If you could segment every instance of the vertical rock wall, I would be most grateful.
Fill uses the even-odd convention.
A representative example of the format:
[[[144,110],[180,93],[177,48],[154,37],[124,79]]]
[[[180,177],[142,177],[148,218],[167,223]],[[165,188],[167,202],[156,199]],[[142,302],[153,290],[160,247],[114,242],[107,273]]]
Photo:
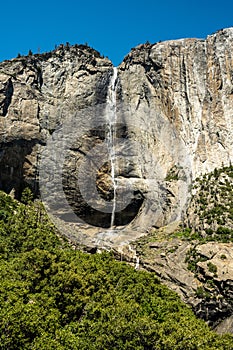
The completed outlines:
[[[125,212],[121,211],[117,214],[118,225],[126,225],[136,216],[130,226],[142,230],[153,225],[158,227],[181,217],[189,196],[189,187],[193,179],[203,173],[208,172],[233,160],[233,134],[232,121],[233,99],[233,28],[222,30],[210,36],[206,40],[188,39],[141,45],[133,49],[126,57],[118,69],[117,103],[116,152],[118,157],[116,173],[119,189],[131,189],[131,201],[127,202]],[[87,205],[77,186],[80,165],[92,149],[104,142],[106,122],[104,118],[107,93],[113,66],[108,59],[102,57],[94,50],[82,45],[69,47],[62,46],[50,53],[19,58],[0,63],[0,188],[8,192],[14,188],[18,197],[24,185],[29,184],[34,191],[38,193],[38,164],[48,141],[53,139],[53,133],[69,123],[71,134],[67,133],[64,142],[71,138],[72,132],[77,135],[75,141],[69,145],[64,162],[64,172],[63,185],[66,198],[75,211],[95,226],[108,226],[106,216]],[[102,162],[97,168],[96,183],[99,192],[105,201],[112,186],[107,162]],[[67,213],[57,206],[64,218]],[[54,190],[50,186],[51,196]],[[59,159],[59,148],[56,155]]]

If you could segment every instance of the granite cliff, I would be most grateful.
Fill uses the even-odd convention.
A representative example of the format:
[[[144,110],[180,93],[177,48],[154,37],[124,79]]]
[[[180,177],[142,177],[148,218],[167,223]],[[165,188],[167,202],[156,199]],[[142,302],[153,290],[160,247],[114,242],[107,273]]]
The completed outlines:
[[[116,77],[110,60],[101,56],[98,52],[85,45],[61,46],[49,53],[20,57],[0,63],[0,189],[19,198],[23,189],[29,186],[37,196],[41,196],[59,228],[77,245],[85,245],[92,249],[112,246],[134,262],[136,257],[130,246],[126,252],[124,246],[147,233],[183,219],[191,199],[191,188],[195,179],[218,168],[229,165],[233,160],[233,132],[232,121],[233,99],[233,28],[218,31],[204,40],[196,39],[184,39],[136,46],[125,58],[118,68]],[[182,242],[175,256],[164,265],[165,275],[159,266],[155,267],[150,264],[172,288],[179,284],[178,291],[183,298],[197,309],[200,304],[193,292],[198,288],[198,281],[193,281],[194,276],[185,269],[182,274],[172,276],[175,272],[171,265],[178,262],[190,247]],[[186,220],[205,230],[203,224],[195,218],[195,206],[192,201]],[[219,316],[214,316],[213,322],[230,315],[220,308]],[[166,249],[159,245],[157,251],[166,254]],[[114,209],[114,226],[109,229]],[[115,183],[112,182],[113,164]],[[208,319],[205,310],[200,312]],[[110,121],[112,113],[116,117]],[[204,272],[206,266],[200,266]]]
[[[188,39],[141,45],[133,49],[118,68],[118,78],[116,90],[117,136],[121,142],[116,150],[119,154],[116,175],[122,188],[127,185],[132,187],[131,215],[125,214],[116,216],[116,224],[121,225],[129,224],[134,218],[132,225],[144,230],[153,225],[159,227],[181,217],[182,211],[186,205],[191,182],[198,176],[230,162],[233,158],[232,99],[233,94],[232,57],[233,30],[229,28],[209,36],[206,40]],[[24,185],[29,184],[36,193],[39,189],[38,180],[38,164],[41,153],[51,135],[71,117],[71,130],[77,124],[80,134],[67,152],[64,185],[69,202],[76,212],[91,224],[105,227],[109,226],[109,213],[102,215],[100,211],[93,210],[84,203],[75,183],[80,159],[104,139],[106,124],[106,107],[108,90],[113,71],[111,62],[89,47],[80,45],[71,47],[60,46],[55,51],[45,54],[22,57],[0,63],[0,89],[1,113],[0,119],[1,165],[1,188],[9,193],[13,188],[18,197]],[[109,167],[106,160],[98,169],[97,184],[105,199],[110,192]]]

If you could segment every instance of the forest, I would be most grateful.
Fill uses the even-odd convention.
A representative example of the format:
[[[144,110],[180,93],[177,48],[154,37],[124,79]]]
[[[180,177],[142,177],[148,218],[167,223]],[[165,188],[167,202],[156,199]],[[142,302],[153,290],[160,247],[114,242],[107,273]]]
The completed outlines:
[[[31,192],[25,189],[20,202],[0,191],[0,349],[5,350],[47,350],[54,349],[58,350],[127,349],[138,350],[142,349],[169,350],[229,350],[233,348],[233,337],[229,335],[218,335],[210,329],[204,321],[197,319],[191,309],[183,303],[175,293],[160,283],[156,274],[135,269],[124,262],[117,262],[111,253],[89,254],[74,249],[50,221],[41,202],[32,200]]]

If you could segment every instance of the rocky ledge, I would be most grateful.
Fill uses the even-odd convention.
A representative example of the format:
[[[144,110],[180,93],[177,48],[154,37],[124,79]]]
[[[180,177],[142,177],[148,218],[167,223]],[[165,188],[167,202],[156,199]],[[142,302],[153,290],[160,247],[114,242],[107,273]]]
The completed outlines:
[[[136,264],[136,255],[140,262],[140,268],[155,272],[163,282],[170,288],[179,294],[182,300],[186,303],[191,306],[197,316],[207,321],[210,326],[220,333],[233,333],[233,324],[232,320],[233,306],[233,254],[233,243],[223,243],[209,242],[204,244],[196,240],[191,240],[186,237],[181,238],[181,233],[178,228],[178,223],[174,223],[166,227],[153,231],[146,237],[139,239],[136,245],[133,243],[135,253],[134,256],[129,251],[124,255],[128,261]]]

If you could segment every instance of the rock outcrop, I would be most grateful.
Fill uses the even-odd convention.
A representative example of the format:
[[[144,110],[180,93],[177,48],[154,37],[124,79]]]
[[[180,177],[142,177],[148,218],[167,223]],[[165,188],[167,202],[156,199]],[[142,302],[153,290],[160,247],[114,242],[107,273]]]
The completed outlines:
[[[214,241],[205,243],[196,239],[192,240],[191,237],[182,236],[177,222],[156,230],[152,230],[150,234],[138,240],[135,247],[136,255],[140,261],[140,267],[149,271],[155,272],[165,284],[179,294],[184,302],[190,305],[197,316],[205,320],[220,333],[229,332],[233,333],[233,325],[232,321],[233,305],[232,298],[233,288],[233,258],[232,254],[233,242],[223,243]],[[224,331],[223,327],[225,324],[227,328]]]
[[[168,119],[175,130],[184,143],[192,165],[192,174],[194,178],[200,174],[210,171],[232,160],[232,102],[233,81],[232,74],[232,50],[233,28],[220,31],[204,40],[192,39],[185,39],[158,43],[154,45],[145,44],[135,48],[124,60],[120,67],[121,83],[123,87],[124,98],[133,110],[149,107]],[[151,117],[148,122],[154,123]],[[169,146],[170,139],[166,139]]]
[[[1,98],[0,131],[1,152],[0,159],[1,172],[0,176],[1,188],[8,192],[14,188],[18,197],[24,187],[29,185],[36,194],[39,190],[39,162],[42,151],[52,133],[63,124],[66,117],[73,115],[77,111],[89,106],[100,106],[105,102],[108,84],[112,69],[112,63],[107,59],[101,58],[98,52],[83,45],[68,47],[60,46],[55,51],[44,54],[17,58],[11,61],[2,62],[0,66]]]

